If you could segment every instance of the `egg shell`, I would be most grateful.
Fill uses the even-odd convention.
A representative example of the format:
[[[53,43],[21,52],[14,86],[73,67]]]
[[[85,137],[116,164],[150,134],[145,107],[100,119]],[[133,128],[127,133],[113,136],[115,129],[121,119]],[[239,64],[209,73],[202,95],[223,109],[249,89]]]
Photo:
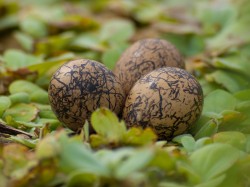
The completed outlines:
[[[138,80],[131,90],[126,100],[123,112],[123,117],[128,127],[132,127],[135,126],[144,128],[151,127],[155,132],[160,140],[169,140],[178,135],[185,133],[199,117],[202,111],[203,105],[203,94],[202,89],[198,81],[189,73],[183,69],[171,67],[164,68],[160,68],[151,72],[142,78]]]
[[[117,62],[114,69],[114,74],[119,77],[121,82],[124,87],[125,94],[127,95],[128,93],[135,83],[135,82],[148,73],[158,68],[165,67],[177,67],[185,69],[185,64],[183,59],[178,50],[169,42],[165,40],[161,39],[150,38],[146,39],[140,40],[136,42],[123,52],[120,58]]]
[[[95,110],[100,107],[105,107],[109,109],[117,114],[121,113],[124,105],[125,99],[125,95],[118,79],[113,73],[112,71],[107,69],[104,65],[98,62],[92,60],[84,59],[77,60],[71,61],[61,66],[54,74],[51,79],[48,90],[49,99],[52,109],[56,115],[58,119],[71,129],[75,131],[82,127],[85,122],[85,120],[89,120],[91,113]]]

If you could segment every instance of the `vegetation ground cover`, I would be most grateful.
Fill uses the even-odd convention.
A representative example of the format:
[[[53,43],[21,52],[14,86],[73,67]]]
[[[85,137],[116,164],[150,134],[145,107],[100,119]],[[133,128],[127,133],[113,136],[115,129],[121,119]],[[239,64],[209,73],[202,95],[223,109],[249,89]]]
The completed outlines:
[[[249,33],[250,17],[250,3],[246,0],[201,0],[184,0],[180,1],[168,0],[136,0],[97,0],[91,1],[35,0],[0,0],[0,183],[0,187],[43,186],[113,186],[208,187],[250,187],[250,103],[250,37]],[[125,123],[119,120],[116,115],[106,109],[99,109],[92,114],[91,122],[97,134],[88,134],[89,124],[85,124],[81,133],[76,135],[62,125],[56,118],[49,105],[47,89],[51,76],[60,65],[72,59],[87,58],[99,61],[111,69],[123,51],[132,43],[140,39],[154,37],[165,39],[173,43],[180,51],[185,58],[187,69],[197,77],[202,86],[205,98],[203,111],[201,116],[189,133],[175,137],[172,141],[156,141],[156,135],[149,129],[126,128]]]

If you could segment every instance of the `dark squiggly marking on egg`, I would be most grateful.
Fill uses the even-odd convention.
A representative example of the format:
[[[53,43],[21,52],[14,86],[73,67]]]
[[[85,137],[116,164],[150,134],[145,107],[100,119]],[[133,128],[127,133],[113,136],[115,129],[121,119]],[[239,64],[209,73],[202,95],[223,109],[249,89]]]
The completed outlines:
[[[201,86],[197,80],[189,73],[183,69],[171,67],[164,68],[160,68],[153,71],[137,81],[131,90],[126,100],[123,112],[123,117],[128,127],[136,126],[144,128],[151,127],[155,132],[160,140],[169,140],[178,135],[185,133],[199,117],[202,111],[203,103],[203,94]]]
[[[158,68],[165,67],[177,67],[185,69],[185,64],[183,59],[178,50],[172,44],[165,40],[151,38],[153,39],[146,39],[140,40],[136,42],[127,49],[121,56],[119,60],[118,60],[114,69],[114,74],[119,77],[120,81],[124,86],[126,96],[136,81],[148,73]]]
[[[73,130],[76,131],[83,126],[85,120],[89,120],[91,113],[95,110],[100,107],[105,107],[118,114],[121,112],[124,105],[125,99],[125,95],[121,85],[119,81],[115,76],[112,71],[108,70],[104,65],[98,62],[92,60],[84,59],[77,60],[71,61],[61,66],[54,74],[50,82],[48,90],[49,95],[49,99],[52,109],[60,121],[64,123],[68,127]]]

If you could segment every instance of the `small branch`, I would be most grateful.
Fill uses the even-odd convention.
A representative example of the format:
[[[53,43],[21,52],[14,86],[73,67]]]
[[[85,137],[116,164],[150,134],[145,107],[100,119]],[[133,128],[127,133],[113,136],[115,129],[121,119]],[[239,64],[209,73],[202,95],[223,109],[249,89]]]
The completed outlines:
[[[31,138],[34,137],[33,135],[24,131],[16,129],[5,124],[0,121],[0,133],[3,133],[11,135],[15,135],[22,134],[26,135]]]

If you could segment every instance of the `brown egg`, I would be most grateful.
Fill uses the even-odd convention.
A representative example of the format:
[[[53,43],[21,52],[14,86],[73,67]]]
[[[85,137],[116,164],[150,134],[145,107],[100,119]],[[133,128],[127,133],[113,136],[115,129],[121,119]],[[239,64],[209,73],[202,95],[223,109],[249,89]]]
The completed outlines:
[[[124,87],[125,94],[127,95],[130,90],[133,86],[135,82],[148,73],[158,68],[165,67],[177,67],[185,69],[185,63],[177,49],[170,43],[168,41],[160,39],[144,39],[138,41],[128,48],[121,56],[119,60],[118,60],[114,69],[114,74],[119,77],[121,83]]]
[[[121,112],[124,105],[125,99],[125,95],[122,88],[120,83],[115,75],[102,64],[98,62],[92,60],[84,59],[77,60],[71,61],[63,65],[56,71],[52,77],[48,90],[49,96],[49,100],[52,108],[58,119],[71,129],[75,131],[82,127],[86,119],[88,120],[90,116],[93,111],[100,107],[104,107],[108,108],[118,114]]]
[[[131,90],[126,100],[123,112],[123,117],[128,127],[136,126],[144,128],[151,127],[155,132],[160,140],[169,140],[178,135],[185,133],[199,117],[202,111],[203,103],[203,94],[202,89],[198,81],[189,73],[183,69],[171,67],[165,67],[153,71],[137,81]]]

